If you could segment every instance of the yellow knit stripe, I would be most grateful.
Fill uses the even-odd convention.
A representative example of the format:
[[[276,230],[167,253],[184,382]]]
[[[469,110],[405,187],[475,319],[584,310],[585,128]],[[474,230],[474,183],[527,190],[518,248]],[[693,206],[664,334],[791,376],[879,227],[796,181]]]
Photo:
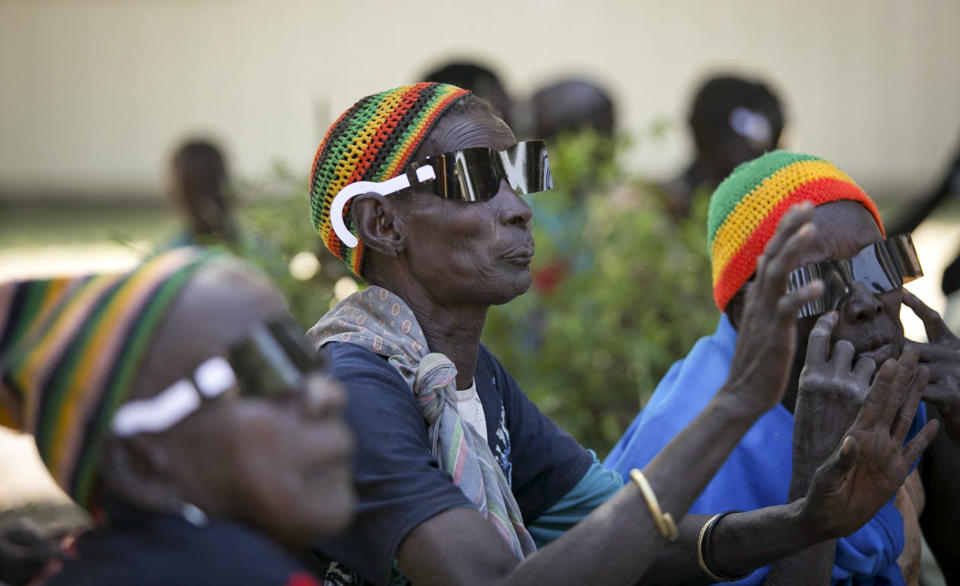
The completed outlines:
[[[160,256],[145,265],[132,275],[111,300],[103,315],[98,321],[94,335],[90,338],[78,359],[78,367],[65,392],[61,403],[63,407],[58,416],[50,445],[55,447],[49,463],[50,469],[62,472],[64,481],[68,482],[73,470],[61,470],[64,463],[76,464],[76,454],[82,445],[82,436],[89,412],[101,395],[88,391],[100,387],[113,366],[112,361],[97,358],[116,355],[119,345],[123,342],[131,321],[139,314],[131,308],[139,309],[153,290],[152,285],[173,272],[194,256],[193,249],[185,247]]]
[[[800,186],[812,181],[829,178],[853,182],[849,176],[828,162],[827,161],[801,161],[784,167],[768,177],[737,203],[733,211],[727,217],[716,233],[711,249],[713,282],[716,283],[722,271],[748,238],[759,223],[770,213],[773,208]]]
[[[24,425],[31,427],[27,431],[34,431],[41,394],[38,390],[41,386],[58,359],[62,356],[64,349],[72,340],[73,336],[87,317],[89,307],[98,301],[102,293],[122,278],[122,274],[97,276],[85,285],[56,318],[27,358],[23,367],[19,368],[17,384],[24,392],[24,410],[25,414]]]
[[[383,97],[377,107],[376,114],[368,119],[362,130],[358,131],[351,140],[349,152],[339,157],[335,170],[336,177],[327,188],[327,192],[331,200],[347,185],[351,182],[350,178],[360,163],[360,159],[372,139],[377,133],[390,113],[396,110],[407,91],[393,92]]]

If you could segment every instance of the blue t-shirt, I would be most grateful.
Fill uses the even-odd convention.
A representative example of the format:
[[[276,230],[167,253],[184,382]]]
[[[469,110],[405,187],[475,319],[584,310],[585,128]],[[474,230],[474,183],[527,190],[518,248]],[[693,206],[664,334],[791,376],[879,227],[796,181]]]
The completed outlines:
[[[353,344],[336,342],[329,344],[333,375],[346,385],[348,396],[346,418],[358,439],[354,463],[358,504],[354,521],[345,531],[316,545],[320,554],[359,574],[363,579],[376,584],[387,584],[400,541],[418,525],[449,508],[473,506],[431,454],[426,425],[415,397],[399,373],[381,356]],[[474,380],[486,420],[488,444],[511,486],[526,525],[530,525],[577,485],[593,462],[593,456],[537,409],[486,347],[480,346]]]

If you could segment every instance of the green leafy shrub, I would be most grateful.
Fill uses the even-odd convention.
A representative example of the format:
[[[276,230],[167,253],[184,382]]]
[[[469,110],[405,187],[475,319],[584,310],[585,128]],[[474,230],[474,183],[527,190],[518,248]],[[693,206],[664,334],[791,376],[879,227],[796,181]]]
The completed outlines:
[[[279,191],[281,195],[262,199],[244,207],[240,215],[243,244],[238,253],[264,270],[284,294],[294,317],[307,329],[329,310],[334,300],[335,284],[342,279],[356,282],[343,263],[328,251],[310,223],[306,180],[292,173],[281,164],[277,164],[270,180],[272,191]],[[314,256],[320,265],[315,273],[307,278],[297,277],[291,269],[291,261],[301,253]],[[266,190],[262,185],[246,186],[245,191],[255,193]]]
[[[676,223],[666,211],[655,188],[625,179],[614,159],[597,169],[596,137],[583,136],[565,140],[550,151],[557,190],[532,198],[537,253],[534,260],[535,290],[489,312],[483,339],[540,408],[585,445],[605,455],[621,435],[672,363],[687,353],[694,341],[713,330],[718,315],[712,303],[709,260],[706,254],[706,198],[701,198],[693,216]],[[560,274],[558,282],[537,287],[545,270]],[[555,269],[566,261],[566,270]],[[557,216],[573,219],[557,222]]]

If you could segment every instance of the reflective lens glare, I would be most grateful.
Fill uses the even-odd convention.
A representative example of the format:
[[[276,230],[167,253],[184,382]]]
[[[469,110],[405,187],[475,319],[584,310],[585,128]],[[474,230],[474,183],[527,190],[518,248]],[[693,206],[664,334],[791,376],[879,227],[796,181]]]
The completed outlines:
[[[305,339],[295,322],[291,319],[256,325],[247,337],[228,351],[228,359],[235,372],[243,394],[264,396],[274,396],[295,389],[306,374],[323,366],[316,352]]]
[[[359,242],[347,227],[343,217],[344,208],[352,198],[365,193],[375,193],[381,196],[387,196],[417,186],[441,197],[469,202],[487,201],[497,194],[501,180],[505,180],[518,195],[526,195],[552,189],[553,185],[545,142],[537,140],[521,142],[501,151],[483,147],[459,150],[412,163],[406,168],[405,173],[381,182],[358,181],[344,186],[330,203],[331,226],[343,244],[355,248]]]
[[[791,272],[789,276],[789,290],[794,290],[819,279],[824,283],[824,293],[820,298],[804,305],[798,313],[798,317],[815,316],[837,308],[858,282],[864,285],[873,293],[877,294],[901,288],[905,283],[923,276],[916,250],[909,234],[888,238],[865,247],[850,258],[838,260],[827,260],[803,266]]]
[[[489,148],[470,148],[444,154],[411,164],[411,171],[426,166],[432,167],[437,179],[421,183],[422,187],[444,198],[472,202],[485,201],[494,197],[499,189],[500,181],[505,180],[518,195],[526,195],[552,189],[553,185],[545,142],[541,141],[524,141],[500,151]]]

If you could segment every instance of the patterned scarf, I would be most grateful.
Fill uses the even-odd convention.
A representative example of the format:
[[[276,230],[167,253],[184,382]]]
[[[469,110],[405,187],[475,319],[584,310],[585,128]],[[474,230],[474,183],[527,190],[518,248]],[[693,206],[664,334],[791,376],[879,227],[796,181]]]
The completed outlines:
[[[388,359],[388,363],[403,377],[417,400],[428,429],[432,454],[468,499],[496,527],[519,559],[534,552],[537,548],[523,523],[519,508],[506,478],[486,442],[472,426],[464,423],[457,410],[455,397],[457,369],[445,354],[429,352],[426,340],[414,314],[402,299],[382,287],[371,286],[363,291],[349,296],[323,317],[308,333],[318,348],[330,342],[346,342],[360,346]]]

